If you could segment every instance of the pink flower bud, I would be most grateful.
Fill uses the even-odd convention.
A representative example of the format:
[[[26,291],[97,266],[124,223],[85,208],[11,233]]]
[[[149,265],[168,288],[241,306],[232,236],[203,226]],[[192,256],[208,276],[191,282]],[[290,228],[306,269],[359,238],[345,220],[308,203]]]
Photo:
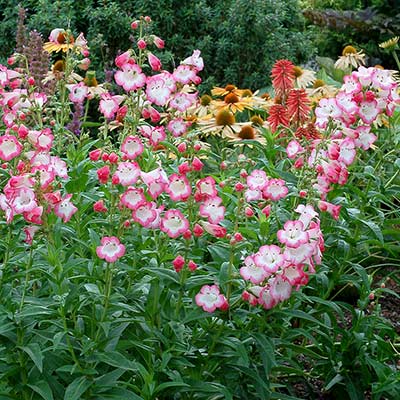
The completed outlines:
[[[147,46],[146,42],[142,39],[139,39],[137,43],[138,48],[142,50],[146,48]]]
[[[105,163],[106,162],[108,161],[108,157],[109,157],[107,153],[103,153],[102,155],[102,159]]]
[[[375,296],[374,292],[371,292],[368,297],[370,300],[374,300]]]
[[[239,232],[235,232],[237,233],[234,233],[233,237],[236,242],[241,242],[243,239],[243,237],[241,233]]]
[[[264,207],[261,212],[267,217],[271,216],[270,215],[271,209],[271,205],[268,205]]]
[[[27,80],[28,85],[33,86],[35,83],[35,79],[33,77],[29,77]]]
[[[198,268],[197,264],[192,260],[191,259],[188,263],[188,269],[193,272]]]
[[[161,62],[156,56],[151,53],[148,53],[148,60],[151,67],[153,71],[157,71],[161,70],[161,66],[162,66]]]
[[[194,157],[194,158],[192,162],[192,166],[193,170],[197,171],[201,171],[204,165],[197,157]]]
[[[227,163],[224,161],[223,160],[220,164],[220,169],[222,170],[226,170],[227,168]]]
[[[101,149],[97,149],[92,151],[89,153],[89,156],[90,160],[95,161],[99,160],[99,159],[101,155],[102,151]]]
[[[160,38],[156,36],[154,36],[153,41],[154,39],[154,44],[155,44],[157,48],[162,49],[164,48],[165,44],[164,40],[163,40]]]
[[[245,178],[249,175],[248,174],[246,170],[242,169],[240,172],[240,177]]]
[[[193,234],[197,237],[199,237],[203,235],[204,231],[204,230],[199,224],[195,224],[194,228],[193,229]]]
[[[188,162],[186,161],[184,162],[178,166],[178,170],[181,175],[185,175],[192,170]]]
[[[235,184],[235,191],[240,192],[242,192],[245,188],[244,184],[240,182],[239,182]]]
[[[197,151],[201,150],[202,147],[200,143],[196,143],[196,145],[195,143],[193,147],[194,151],[198,152]]]
[[[113,152],[109,154],[108,159],[111,164],[117,164],[119,159],[118,155],[115,153]]]
[[[97,170],[97,175],[100,182],[100,183],[104,184],[108,181],[110,173],[110,169],[107,165]]]
[[[150,16],[145,16],[144,19],[146,23],[150,23],[152,21]]]
[[[304,160],[303,157],[298,158],[295,162],[294,165],[294,166],[296,169],[300,169],[304,164]]]
[[[12,56],[7,59],[7,64],[11,66],[12,65],[15,63],[16,59],[14,56]]]
[[[112,184],[115,185],[119,184],[120,182],[120,177],[119,179],[118,175],[113,175],[112,178]]]
[[[139,24],[140,21],[136,20],[131,23],[131,28],[134,30],[138,28]]]
[[[185,231],[182,235],[184,239],[189,240],[192,236],[192,232],[191,234],[190,230],[186,230],[188,231]]]
[[[185,142],[180,143],[177,147],[177,150],[181,153],[182,153],[186,152],[187,148],[187,146]]]
[[[172,263],[176,272],[180,272],[183,268],[185,264],[185,259],[180,255],[178,255],[173,261]]]
[[[252,208],[248,206],[248,207],[245,208],[245,216],[249,218],[254,216],[254,212]]]
[[[307,195],[307,191],[303,190],[302,189],[299,193],[299,195],[301,198],[305,198]]]
[[[95,202],[93,206],[93,210],[96,212],[102,213],[107,212],[107,208],[104,204],[104,201],[102,200],[98,200],[100,201]]]

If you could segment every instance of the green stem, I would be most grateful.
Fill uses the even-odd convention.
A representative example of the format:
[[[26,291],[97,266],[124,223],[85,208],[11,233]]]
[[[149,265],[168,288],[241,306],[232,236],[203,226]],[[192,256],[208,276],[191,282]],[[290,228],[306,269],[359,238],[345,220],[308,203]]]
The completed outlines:
[[[105,276],[104,297],[103,310],[95,338],[96,343],[97,342],[100,336],[101,328],[101,324],[106,320],[110,299],[112,287],[112,281],[113,273],[112,269],[113,263],[107,263],[106,266]]]
[[[393,50],[392,54],[396,62],[398,68],[400,71],[400,61],[395,50],[394,52]]]
[[[32,265],[33,246],[31,244],[30,248],[28,261],[26,266],[25,277],[24,285],[23,290],[21,297],[19,308],[19,312],[21,312],[23,307],[27,289],[29,280],[30,268]]]
[[[8,226],[8,232],[6,241],[6,246],[4,256],[3,263],[0,269],[0,288],[1,288],[3,281],[3,277],[6,270],[6,267],[8,263],[10,254],[10,245],[12,237],[12,230],[11,226]]]

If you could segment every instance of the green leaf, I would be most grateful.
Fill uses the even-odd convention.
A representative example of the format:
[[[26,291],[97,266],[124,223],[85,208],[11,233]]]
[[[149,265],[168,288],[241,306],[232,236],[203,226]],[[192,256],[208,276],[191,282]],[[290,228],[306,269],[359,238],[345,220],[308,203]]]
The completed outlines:
[[[144,400],[143,398],[132,392],[125,389],[119,388],[115,388],[109,392],[100,396],[96,396],[96,400]]]
[[[101,293],[97,285],[89,283],[84,285],[85,289],[90,293],[91,293],[95,294],[100,295]]]
[[[45,400],[54,400],[53,394],[51,389],[49,385],[46,381],[40,381],[35,384],[28,384],[29,387],[37,393]]]
[[[26,346],[20,348],[27,353],[34,363],[40,372],[41,374],[43,371],[43,357],[44,359],[42,352],[38,343],[31,343]]]
[[[88,181],[88,175],[84,173],[81,173],[77,178],[73,179],[66,183],[65,187],[69,194],[70,193],[78,193],[84,191],[86,187],[86,185]]]
[[[256,340],[263,364],[266,375],[268,376],[272,368],[276,365],[275,354],[275,349],[272,341],[267,338],[264,334],[258,333],[253,333],[252,336]]]
[[[174,381],[170,382],[165,382],[157,386],[157,387],[154,392],[154,394],[160,392],[161,392],[165,389],[169,388],[170,387],[191,387],[187,383],[178,381]]]
[[[88,380],[85,376],[83,376],[75,379],[67,388],[65,392],[64,399],[65,400],[80,400],[83,393],[91,386],[93,382]]]
[[[138,368],[137,364],[129,360],[123,355],[118,352],[114,351],[112,352],[102,353],[96,354],[96,358],[100,361],[105,363],[114,367],[121,368],[125,370],[137,371],[139,369]]]

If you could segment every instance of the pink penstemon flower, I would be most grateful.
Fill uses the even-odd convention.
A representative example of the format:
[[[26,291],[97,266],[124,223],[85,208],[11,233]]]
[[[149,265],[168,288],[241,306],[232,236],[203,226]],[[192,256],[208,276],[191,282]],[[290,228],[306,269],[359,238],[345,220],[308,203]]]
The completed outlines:
[[[200,206],[199,211],[200,216],[207,217],[209,222],[213,224],[217,224],[223,220],[225,216],[225,207],[221,206],[222,200],[219,196],[213,196],[215,197],[210,197],[205,200]]]
[[[144,150],[144,146],[140,138],[137,136],[129,135],[131,136],[126,137],[124,141],[121,146],[121,150],[125,157],[130,160],[134,159],[143,153]]]
[[[118,85],[123,87],[127,91],[134,91],[143,87],[146,83],[146,77],[141,68],[136,64],[125,63],[121,66],[121,70],[116,72],[114,76],[115,80]]]
[[[191,187],[189,182],[186,176],[184,175],[173,174],[169,179],[169,183],[166,187],[165,190],[173,201],[186,201],[189,197],[191,193]]]
[[[243,279],[247,280],[254,284],[258,284],[264,281],[268,275],[264,269],[259,265],[255,261],[254,256],[247,256],[244,260],[244,265],[241,267],[239,272]]]
[[[121,241],[117,237],[111,236],[113,237],[103,237],[101,240],[101,245],[96,248],[96,253],[98,257],[110,263],[112,263],[116,261],[120,258],[125,254],[125,246],[119,242]]]
[[[263,192],[263,196],[267,199],[274,201],[277,201],[285,197],[288,193],[288,189],[285,184],[285,181],[281,179],[270,179],[265,187],[264,186]]]
[[[118,178],[118,183],[119,183],[124,186],[128,186],[134,184],[138,179],[140,175],[140,169],[139,165],[135,162],[121,162],[118,166],[113,176],[114,179],[114,177]]]
[[[274,245],[264,245],[259,248],[258,252],[254,254],[254,261],[256,265],[264,269],[266,273],[271,274],[277,272],[279,268],[283,265],[284,261],[284,257],[282,253],[282,249],[278,246]]]
[[[130,209],[133,210],[137,208],[146,202],[146,199],[142,189],[140,188],[128,187],[126,191],[122,194],[120,200],[121,204]]]
[[[253,170],[250,175],[247,176],[247,183],[248,187],[252,190],[262,190],[267,186],[268,182],[268,178],[266,174],[263,170]]]
[[[297,247],[303,244],[308,242],[309,239],[308,234],[304,229],[304,224],[300,221],[296,221],[290,220],[285,222],[283,229],[278,231],[277,234],[278,239],[281,243],[286,245],[288,247]]]
[[[185,232],[189,229],[189,222],[180,210],[172,209],[167,211],[161,219],[160,225],[160,229],[167,234],[170,238],[176,238]]]
[[[108,93],[102,93],[100,96],[99,109],[102,114],[108,119],[112,119],[118,111],[120,107],[121,102],[125,99],[124,98],[123,96],[116,95],[112,96]]]
[[[4,136],[0,136],[0,159],[4,161],[9,161],[18,156],[21,154],[23,147],[16,137],[12,135],[2,135]]]
[[[221,308],[226,304],[226,300],[225,296],[221,294],[218,285],[204,285],[200,290],[200,291],[195,297],[195,301],[198,306],[203,308],[204,311],[209,312],[214,312],[217,308]]]
[[[78,211],[77,207],[75,207],[71,201],[72,195],[73,194],[67,194],[60,202],[55,205],[54,210],[55,214],[59,217],[62,218],[65,223],[69,221],[74,214]]]
[[[153,207],[153,203],[149,202],[143,202],[138,205],[132,212],[132,217],[135,222],[137,222],[144,227],[148,228],[153,221],[157,218],[157,213]]]

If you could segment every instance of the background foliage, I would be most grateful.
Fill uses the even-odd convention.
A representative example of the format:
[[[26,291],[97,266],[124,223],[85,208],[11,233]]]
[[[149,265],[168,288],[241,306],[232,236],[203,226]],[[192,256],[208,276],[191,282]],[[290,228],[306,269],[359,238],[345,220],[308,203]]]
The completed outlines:
[[[166,39],[169,53],[162,55],[162,62],[171,64],[190,55],[193,49],[201,49],[206,68],[202,76],[207,77],[203,88],[207,89],[216,84],[234,83],[239,86],[254,89],[266,86],[269,81],[268,72],[277,58],[288,58],[297,63],[305,61],[312,56],[313,52],[310,36],[304,29],[304,22],[297,0],[278,2],[270,0],[222,0],[217,2],[210,0],[200,0],[195,2],[187,0],[164,0],[153,2],[142,0],[123,0],[105,1],[86,0],[78,2],[67,0],[50,2],[41,0],[24,0],[19,4],[27,10],[26,17],[27,31],[35,29],[43,34],[45,41],[53,27],[70,28],[75,35],[84,32],[91,45],[93,68],[99,70],[112,67],[112,61],[117,52],[130,47],[130,22],[140,15],[150,15],[154,21],[154,27],[160,37]],[[1,0],[2,20],[0,28],[0,57],[4,59],[14,51],[18,16],[18,11],[15,5],[5,0]]]

